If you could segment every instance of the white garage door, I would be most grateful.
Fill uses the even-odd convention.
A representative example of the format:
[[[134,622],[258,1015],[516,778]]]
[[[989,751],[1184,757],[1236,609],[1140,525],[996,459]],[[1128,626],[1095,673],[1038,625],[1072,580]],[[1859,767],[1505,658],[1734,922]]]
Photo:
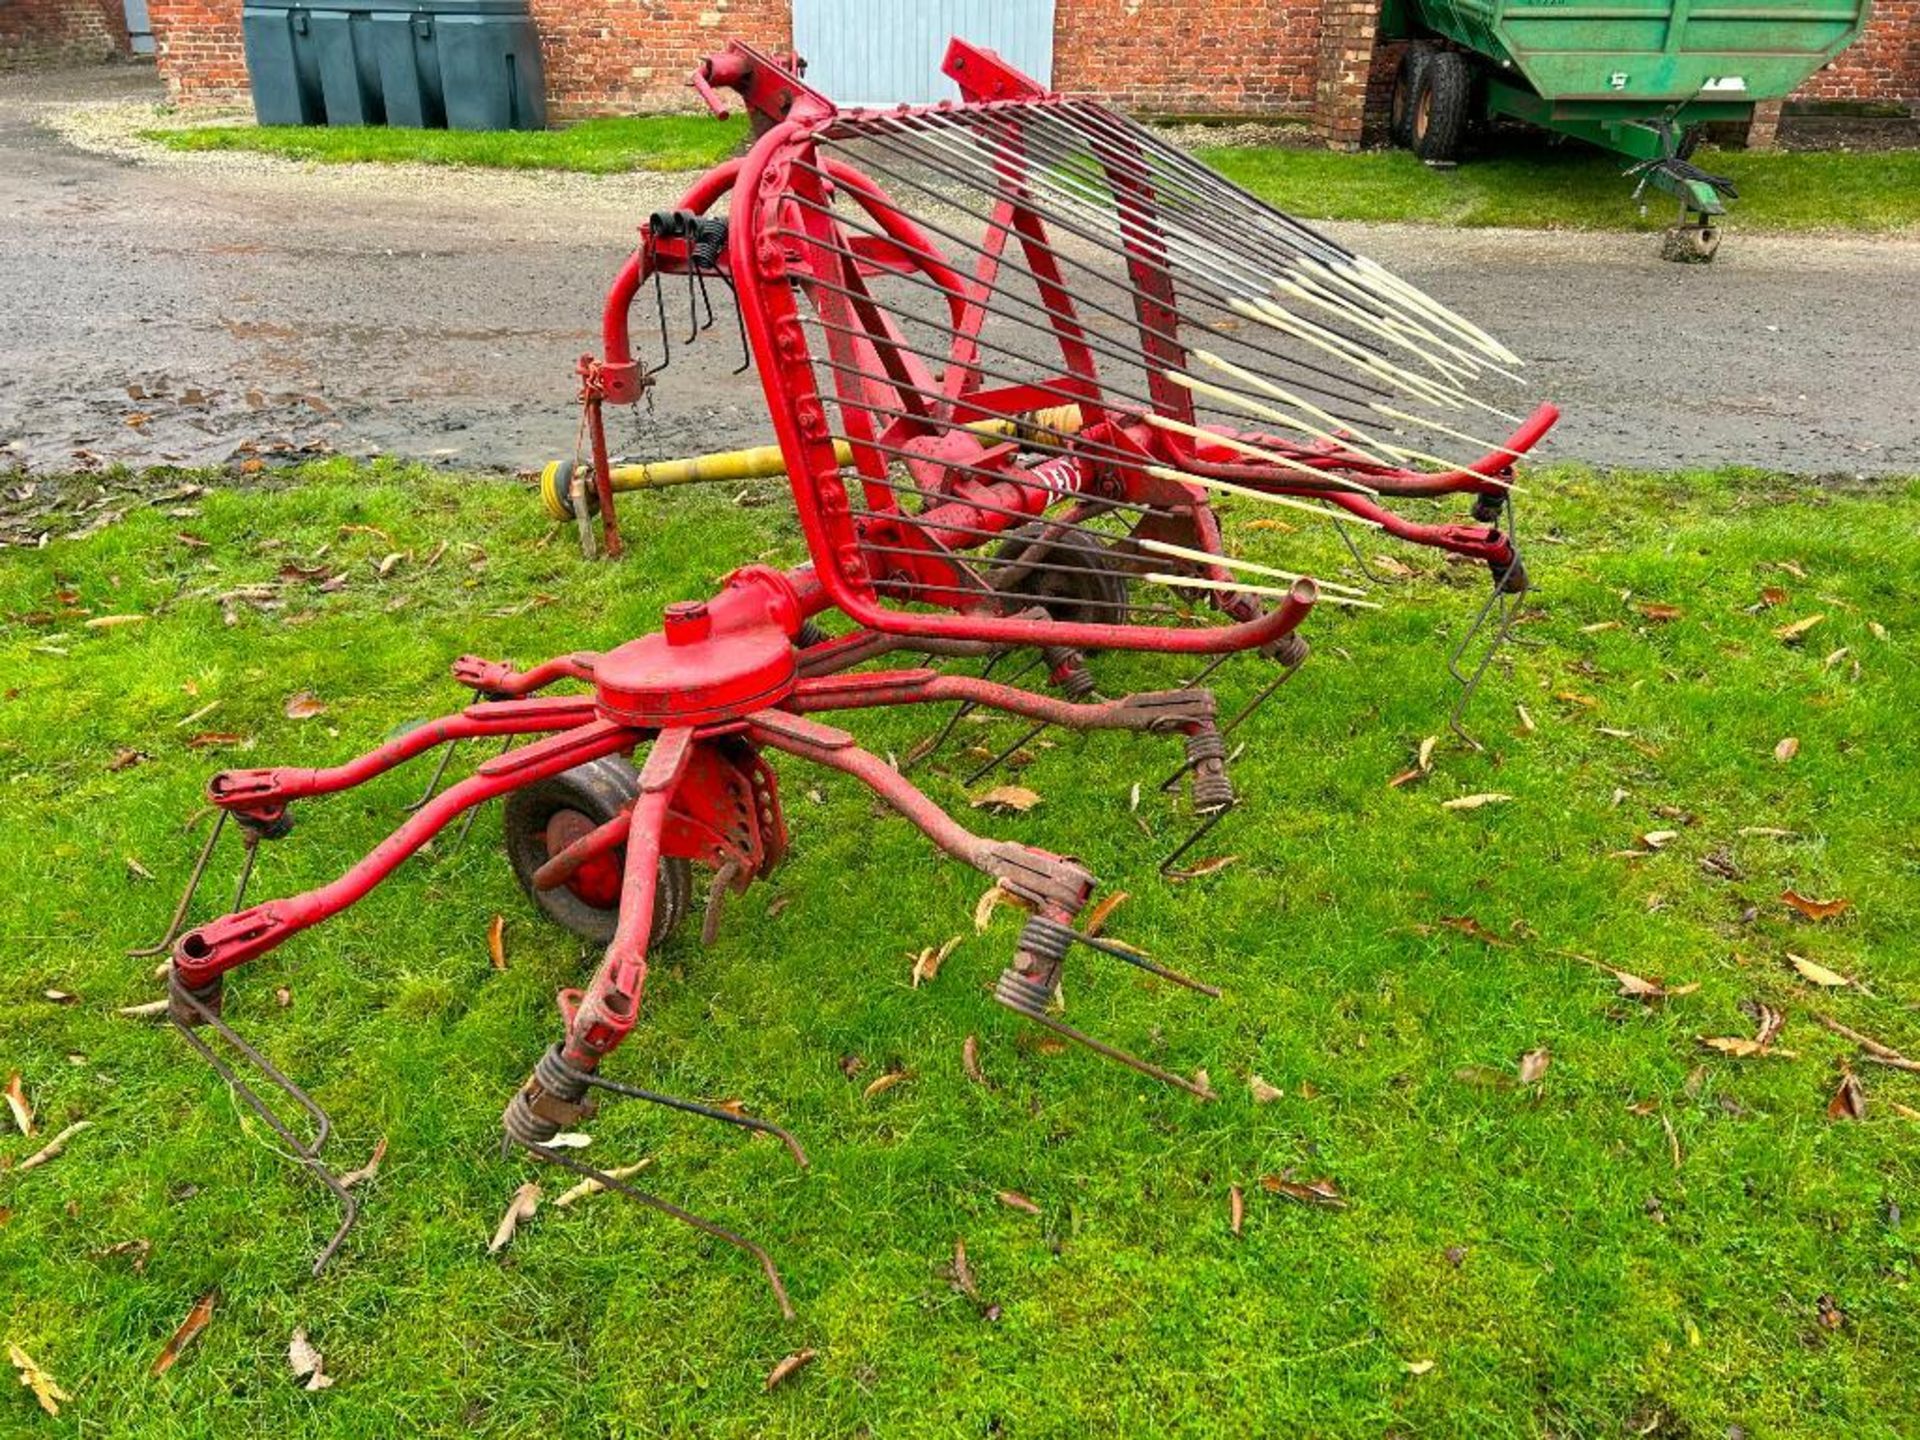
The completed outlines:
[[[1046,84],[1051,79],[1054,0],[792,0],[795,47],[807,63],[806,81],[837,102],[847,106],[930,102],[958,98],[958,91],[938,69],[950,38],[957,37],[994,50],[1014,66]]]

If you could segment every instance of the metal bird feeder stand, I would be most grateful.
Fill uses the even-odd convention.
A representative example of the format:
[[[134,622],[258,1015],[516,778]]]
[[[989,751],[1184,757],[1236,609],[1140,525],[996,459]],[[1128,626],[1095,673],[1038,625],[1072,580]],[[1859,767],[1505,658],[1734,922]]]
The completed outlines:
[[[509,860],[545,914],[606,950],[589,983],[559,994],[560,1035],[505,1107],[505,1139],[753,1254],[785,1311],[788,1299],[766,1252],[734,1232],[604,1175],[548,1143],[614,1094],[780,1137],[802,1165],[801,1147],[769,1122],[640,1089],[602,1073],[639,1021],[650,955],[690,913],[696,867],[707,876],[709,939],[726,900],[774,870],[789,850],[773,756],[787,756],[854,777],[952,856],[992,879],[1029,917],[993,992],[999,1003],[1061,1036],[1204,1099],[1205,1086],[1062,1023],[1048,1008],[1075,945],[1208,994],[1211,987],[1079,927],[1097,881],[1078,860],[970,832],[827,715],[880,707],[957,703],[1076,730],[1134,730],[1176,741],[1194,809],[1205,823],[1235,801],[1215,698],[1198,684],[1102,700],[1079,678],[1081,652],[1118,650],[1214,658],[1259,651],[1292,672],[1307,651],[1296,631],[1319,603],[1363,603],[1354,590],[1227,554],[1218,503],[1361,524],[1487,564],[1501,604],[1526,585],[1508,526],[1512,466],[1554,423],[1544,404],[1472,464],[1416,470],[1406,428],[1466,440],[1474,382],[1519,363],[1489,336],[1389,274],[1247,196],[1109,109],[1049,94],[987,52],[955,41],[945,64],[965,103],[878,113],[840,112],[782,63],[738,44],[705,62],[696,88],[732,88],[757,117],[759,139],[649,224],[605,307],[605,355],[580,366],[590,460],[566,478],[572,505],[597,504],[609,552],[619,546],[603,407],[638,400],[655,376],[633,356],[627,316],[646,279],[682,275],[733,291],[810,563],[736,570],[711,597],[667,606],[660,629],[605,651],[567,653],[529,669],[465,656],[453,672],[478,699],[337,768],[228,770],[212,778],[207,798],[254,843],[284,834],[292,802],[350,789],[437,748],[497,736],[507,747],[420,804],[392,835],[330,885],[255,905],[171,936],[171,1016],[199,1045],[211,1030],[315,1122],[310,1144],[274,1121],[316,1176],[352,1203],[320,1159],[325,1115],[221,1020],[225,976],[363,898],[447,826],[494,798],[506,800]],[[1037,651],[1065,696],[925,667],[854,670],[903,649],[941,657]],[[1471,498],[1470,520],[1422,524],[1395,513],[1391,499]],[[1220,409],[1262,420],[1249,431],[1207,417]],[[855,628],[830,635],[817,621],[835,611]]]

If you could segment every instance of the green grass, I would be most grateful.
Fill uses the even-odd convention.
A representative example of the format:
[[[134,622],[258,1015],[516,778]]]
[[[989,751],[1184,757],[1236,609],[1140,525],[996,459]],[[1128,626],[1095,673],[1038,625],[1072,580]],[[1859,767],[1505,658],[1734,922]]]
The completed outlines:
[[[705,116],[664,115],[586,120],[562,129],[533,132],[472,132],[375,127],[216,125],[144,130],[142,137],[182,151],[249,151],[326,163],[402,163],[609,173],[637,170],[678,171],[701,169],[717,164],[735,151],[746,133],[744,119],[721,121]]]
[[[1432,170],[1404,150],[1350,154],[1276,147],[1201,149],[1198,157],[1267,201],[1303,218],[1476,227],[1531,227],[1591,230],[1658,229],[1673,223],[1674,202],[1650,191],[1642,217],[1621,159],[1575,143],[1554,147],[1531,137],[1509,137],[1486,155],[1471,156],[1454,170]],[[1696,158],[1705,169],[1732,178],[1740,191],[1729,221],[1742,231],[1850,230],[1884,232],[1920,226],[1920,152],[1834,153],[1761,153],[1708,150]]]
[[[74,1394],[57,1422],[0,1387],[0,1433],[11,1435],[1134,1435],[1862,1437],[1918,1435],[1920,1140],[1920,1076],[1863,1065],[1867,1121],[1825,1118],[1848,1046],[1808,1018],[1816,1009],[1920,1056],[1920,789],[1912,749],[1920,686],[1920,481],[1846,491],[1766,476],[1535,472],[1526,502],[1538,599],[1472,716],[1484,753],[1442,740],[1428,779],[1388,788],[1447,714],[1441,659],[1482,595],[1485,574],[1416,552],[1386,611],[1315,615],[1313,661],[1244,731],[1243,805],[1215,835],[1236,865],[1173,887],[1153,867],[1181,822],[1153,792],[1174,747],[1142,736],[1054,737],[1020,776],[1045,802],[1020,818],[967,810],[954,751],[923,776],[934,797],[992,833],[1078,854],[1129,899],[1108,930],[1225,987],[1211,1005],[1083,952],[1072,957],[1068,1019],[1183,1070],[1207,1067],[1222,1101],[1204,1107],[1081,1053],[1049,1053],[982,992],[1011,953],[1013,918],[976,937],[969,916],[982,885],[845,779],[782,763],[795,854],[775,879],[735,901],[713,949],[683,937],[657,956],[642,1026],[610,1070],[639,1084],[744,1103],[795,1128],[816,1162],[800,1175],[774,1147],[630,1103],[592,1122],[599,1162],[658,1156],[647,1183],[769,1243],[801,1313],[781,1324],[749,1262],[609,1195],[537,1216],[499,1257],[484,1243],[527,1166],[496,1154],[499,1109],[558,1028],[552,993],[587,972],[583,946],[535,919],[498,854],[498,815],[403,869],[369,900],[232,977],[226,1013],[332,1109],[343,1167],[391,1138],[361,1225],[326,1278],[304,1273],[334,1211],[168,1029],[113,1013],[160,993],[149,966],[123,953],[160,929],[201,832],[182,832],[216,767],[332,763],[457,700],[444,668],[461,651],[532,657],[626,638],[739,562],[798,558],[780,513],[690,492],[628,506],[629,562],[587,565],[519,487],[328,463],[291,485],[147,507],[95,537],[0,555],[0,1070],[21,1072],[44,1132],[91,1119],[59,1160],[0,1180],[3,1329]],[[409,771],[299,810],[296,832],[261,852],[259,897],[326,880],[393,826],[423,778]],[[1784,1009],[1786,1059],[1710,1055],[1696,1036],[1751,1034],[1745,999]],[[200,1343],[162,1379],[147,1370],[197,1295],[218,1286],[220,1303]],[[868,745],[902,754],[938,717],[899,710],[843,719]],[[1329,537],[1256,531],[1247,549],[1340,571]],[[1309,1209],[1261,1188],[1284,1169],[1336,1182],[1351,1208]],[[1573,953],[1699,990],[1647,1008]],[[332,1390],[296,1389],[284,1356],[296,1325],[325,1353]],[[1543,1045],[1553,1057],[1538,1093],[1473,1082]],[[1104,657],[1104,690],[1169,683],[1180,665]],[[1871,987],[1817,994],[1786,967],[1793,951]],[[961,1236],[994,1321],[939,1275]],[[931,985],[908,987],[912,952],[966,934]],[[1787,887],[1853,906],[1816,926],[1780,904]],[[802,1345],[820,1358],[770,1396],[762,1377]],[[1263,683],[1259,662],[1222,671],[1227,705]],[[959,1055],[973,1033],[993,1089],[968,1083]],[[490,968],[485,931],[503,914],[510,967]],[[1775,628],[1816,612],[1827,617],[1795,648]],[[913,1078],[869,1101],[862,1088],[890,1066]],[[1245,1234],[1228,1233],[1230,1186],[1247,1192]],[[1442,801],[1493,790],[1511,801],[1465,812]],[[328,710],[289,720],[284,702],[310,690]],[[106,1246],[151,1240],[143,1273]],[[1677,833],[1656,855],[1621,856],[1655,830]],[[962,728],[966,744],[999,743],[1005,723]],[[15,1163],[42,1142],[5,1134],[0,1154]],[[1003,1189],[1032,1197],[1038,1220],[995,1201]],[[201,731],[245,736],[227,749],[192,748]],[[1252,1072],[1287,1092],[1256,1106]],[[231,880],[223,855],[202,915]],[[1448,925],[1469,915],[1503,944]]]

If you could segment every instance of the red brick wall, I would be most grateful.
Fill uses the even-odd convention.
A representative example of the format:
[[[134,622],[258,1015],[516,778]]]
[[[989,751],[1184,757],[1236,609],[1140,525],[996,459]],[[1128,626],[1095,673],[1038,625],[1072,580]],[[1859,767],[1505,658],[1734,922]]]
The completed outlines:
[[[1056,0],[1053,83],[1060,89],[1107,98],[1126,108],[1163,114],[1232,112],[1306,114],[1313,104],[1322,0]]]
[[[242,0],[149,0],[150,22],[155,39],[156,64],[176,98],[187,101],[229,99],[246,94],[248,86],[241,35]]]
[[[1063,89],[1100,96],[1132,109],[1154,113],[1317,114],[1323,132],[1336,144],[1356,143],[1365,109],[1357,93],[1378,0],[1057,0],[1054,81]],[[790,0],[530,0],[542,39],[551,112],[561,119],[593,113],[689,108],[695,103],[683,82],[699,58],[734,37],[773,50],[790,45]],[[230,97],[246,90],[238,0],[150,0],[160,70],[181,99]],[[1879,0],[1867,35],[1799,93],[1806,97],[1920,102],[1920,0]],[[4,63],[6,17],[16,12],[112,9],[115,0],[13,0],[0,6],[0,63]],[[1381,45],[1373,57],[1371,84],[1376,111],[1393,56],[1391,46]]]
[[[123,10],[116,0],[0,0],[0,70],[42,65],[95,62],[127,52],[128,42]]]
[[[1796,98],[1920,102],[1920,0],[1876,0],[1866,32],[1858,42],[1796,92]]]

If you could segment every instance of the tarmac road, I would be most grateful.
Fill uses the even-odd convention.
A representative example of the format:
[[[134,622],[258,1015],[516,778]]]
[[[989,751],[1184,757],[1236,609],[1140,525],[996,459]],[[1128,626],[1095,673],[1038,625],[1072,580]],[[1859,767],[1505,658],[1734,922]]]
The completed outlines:
[[[240,156],[130,159],[68,144],[42,122],[73,101],[150,101],[158,95],[150,70],[116,67],[0,83],[0,458],[39,472],[93,462],[204,464],[317,449],[402,455],[471,467],[529,468],[572,451],[575,433],[573,361],[595,345],[600,300],[645,214],[672,199],[686,177],[561,177],[444,170],[304,167]],[[1661,264],[1649,236],[1330,225],[1335,234],[1483,324],[1531,361],[1534,388],[1567,412],[1552,454],[1606,464],[1663,468],[1739,464],[1817,474],[1920,473],[1920,239],[1729,235],[1718,262],[1705,268]],[[729,376],[739,345],[723,303],[719,325],[698,345],[677,352],[651,415],[616,416],[615,449],[647,458],[769,439],[755,375]]]

